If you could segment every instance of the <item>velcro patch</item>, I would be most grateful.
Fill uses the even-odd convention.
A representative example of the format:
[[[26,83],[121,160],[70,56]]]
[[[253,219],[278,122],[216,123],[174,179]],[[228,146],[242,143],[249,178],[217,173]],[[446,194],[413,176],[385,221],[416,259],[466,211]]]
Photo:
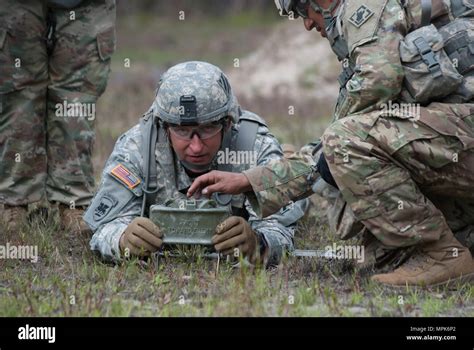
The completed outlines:
[[[93,216],[95,221],[99,221],[105,217],[110,211],[118,202],[116,199],[109,195],[103,195],[100,200],[99,203],[94,210],[94,214]]]
[[[141,180],[124,166],[125,165],[120,164],[113,168],[110,174],[125,185],[125,186],[131,190],[136,187],[141,183]]]
[[[348,21],[358,28],[360,28],[364,23],[368,21],[368,19],[374,15],[374,12],[371,10],[365,5],[361,5],[350,17]]]

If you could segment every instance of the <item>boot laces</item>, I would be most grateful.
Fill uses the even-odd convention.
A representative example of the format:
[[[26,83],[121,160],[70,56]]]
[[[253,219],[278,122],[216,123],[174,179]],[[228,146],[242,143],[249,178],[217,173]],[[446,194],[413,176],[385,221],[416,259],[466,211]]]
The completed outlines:
[[[425,264],[429,263],[429,262],[431,258],[425,254],[419,251],[417,251],[401,266],[405,268],[413,271],[424,267]]]

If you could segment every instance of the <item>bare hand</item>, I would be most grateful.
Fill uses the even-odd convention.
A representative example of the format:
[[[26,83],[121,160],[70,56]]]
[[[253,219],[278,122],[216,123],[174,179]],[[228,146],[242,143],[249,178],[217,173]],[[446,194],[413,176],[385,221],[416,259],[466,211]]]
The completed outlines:
[[[201,193],[206,196],[209,197],[216,192],[227,194],[240,194],[252,190],[250,183],[245,175],[241,173],[236,173],[217,171],[212,171],[203,175],[202,175],[195,179],[190,188],[188,189],[187,196],[191,197],[195,194],[199,199]]]

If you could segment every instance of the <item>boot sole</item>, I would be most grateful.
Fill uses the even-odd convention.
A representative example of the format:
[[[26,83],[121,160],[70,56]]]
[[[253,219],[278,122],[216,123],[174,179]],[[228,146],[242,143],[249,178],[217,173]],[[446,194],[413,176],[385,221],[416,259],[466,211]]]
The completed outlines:
[[[383,283],[375,282],[378,284],[393,291],[394,290],[400,291],[407,290],[415,290],[419,289],[424,290],[429,290],[433,288],[446,287],[450,289],[452,287],[456,287],[460,284],[470,284],[474,283],[474,272],[469,274],[460,276],[446,281],[428,285],[411,285],[407,284],[403,285],[394,285]],[[453,288],[456,289],[458,288]]]

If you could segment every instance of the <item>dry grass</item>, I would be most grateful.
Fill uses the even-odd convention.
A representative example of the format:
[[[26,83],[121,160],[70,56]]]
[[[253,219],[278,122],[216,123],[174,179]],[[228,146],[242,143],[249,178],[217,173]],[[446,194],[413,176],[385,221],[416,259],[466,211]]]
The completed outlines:
[[[157,266],[153,260],[146,264],[137,260],[131,260],[115,266],[104,264],[89,251],[87,241],[59,230],[57,220],[45,224],[38,218],[29,223],[24,223],[20,234],[6,236],[5,240],[11,244],[24,245],[37,245],[40,257],[37,263],[19,260],[0,260],[0,316],[280,316],[474,316],[473,286],[459,286],[457,291],[442,289],[427,291],[390,291],[373,284],[366,276],[358,273],[350,261],[330,261],[311,258],[289,258],[280,266],[271,270],[243,268],[236,268],[222,261],[217,272],[217,261],[193,256],[173,258],[162,258]],[[333,242],[324,223],[314,218],[309,218],[301,224],[296,243],[297,247],[316,248]]]

